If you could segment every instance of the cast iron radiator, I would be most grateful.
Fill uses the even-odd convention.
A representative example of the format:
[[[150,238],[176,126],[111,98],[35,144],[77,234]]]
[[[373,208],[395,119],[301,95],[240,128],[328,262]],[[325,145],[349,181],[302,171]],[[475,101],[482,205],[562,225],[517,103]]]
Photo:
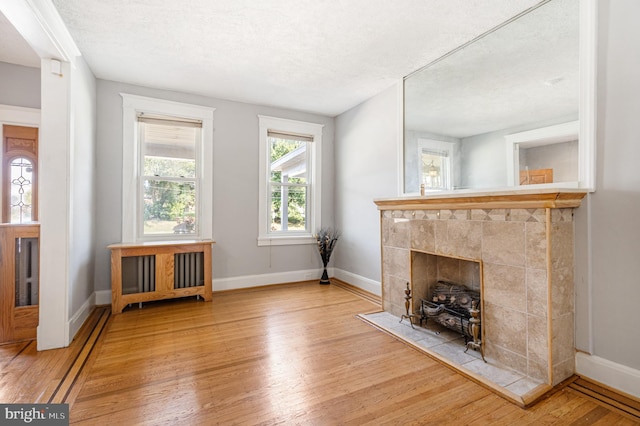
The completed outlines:
[[[204,285],[204,252],[193,252],[191,253],[178,253],[174,255],[174,288],[184,288]]]
[[[138,292],[151,292],[155,291],[155,255],[147,255],[143,256],[137,256],[137,276]]]

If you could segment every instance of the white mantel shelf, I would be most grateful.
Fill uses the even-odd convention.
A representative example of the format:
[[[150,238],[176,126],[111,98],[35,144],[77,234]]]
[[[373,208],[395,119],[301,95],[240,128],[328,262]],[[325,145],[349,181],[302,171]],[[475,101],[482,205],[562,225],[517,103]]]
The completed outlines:
[[[453,210],[515,208],[527,209],[536,208],[578,208],[588,191],[581,189],[549,189],[502,191],[472,192],[460,193],[455,192],[431,194],[420,196],[379,199],[373,200],[380,210],[428,210],[449,209]]]

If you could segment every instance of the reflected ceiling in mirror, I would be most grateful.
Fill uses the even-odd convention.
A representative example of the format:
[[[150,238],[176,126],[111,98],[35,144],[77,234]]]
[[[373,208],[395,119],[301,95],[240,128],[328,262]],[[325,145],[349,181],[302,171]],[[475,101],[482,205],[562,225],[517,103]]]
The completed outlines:
[[[507,185],[507,154],[504,147],[504,135],[579,119],[579,0],[550,0],[539,5],[407,77],[404,82],[405,178],[405,193],[418,193],[420,182],[420,146],[430,145],[426,140],[450,143],[451,185],[449,189],[503,187]],[[491,174],[484,177],[482,167],[491,169]],[[471,162],[483,161],[483,166]],[[482,152],[477,152],[482,144]]]

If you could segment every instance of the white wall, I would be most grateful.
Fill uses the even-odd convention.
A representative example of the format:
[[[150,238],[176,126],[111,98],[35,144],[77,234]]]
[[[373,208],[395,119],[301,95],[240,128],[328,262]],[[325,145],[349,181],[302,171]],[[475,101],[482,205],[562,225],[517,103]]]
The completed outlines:
[[[398,192],[398,145],[400,141],[400,120],[401,94],[398,86],[392,86],[376,96],[340,115],[336,119],[336,133],[335,156],[336,160],[335,183],[335,204],[336,226],[341,230],[342,234],[334,253],[335,276],[380,295],[381,270],[380,241],[380,215],[373,200],[377,198],[396,197]]]
[[[95,202],[97,195],[95,191],[96,177],[95,165],[96,123],[96,78],[80,56],[75,62],[76,66],[71,72],[70,149],[69,191],[70,195],[69,240],[69,295],[68,317],[71,338],[89,314],[93,304],[94,283],[95,211]]]
[[[110,269],[108,245],[121,240],[122,116],[122,100],[120,92],[213,107],[214,111],[213,172],[213,236],[216,243],[213,248],[213,267],[214,291],[219,290],[310,278],[319,278],[322,264],[315,244],[306,245],[257,247],[258,225],[258,182],[259,140],[258,114],[324,124],[323,135],[322,221],[324,226],[333,226],[333,146],[334,118],[301,112],[229,101],[189,94],[153,89],[98,79],[97,86],[98,133],[97,138],[97,219],[95,289],[104,292],[110,290]],[[292,271],[306,271],[297,275]]]
[[[70,106],[70,64],[65,62],[61,64],[62,77],[50,73],[50,60],[42,59],[41,77],[42,89],[41,124],[39,135],[39,190],[40,252],[40,283],[39,324],[37,334],[37,346],[39,350],[67,346],[69,339],[67,326],[68,314],[69,250],[69,228],[70,206],[68,173],[70,166],[70,149],[69,114]]]
[[[462,139],[461,146],[461,155],[460,186],[462,189],[471,188],[498,188],[507,186],[507,160],[505,150],[505,143],[504,135],[509,133],[506,131],[498,131],[474,136]]]
[[[81,57],[77,57],[75,68],[66,62],[62,62],[62,76],[50,73],[50,60],[42,59],[42,122],[40,130],[39,153],[40,180],[39,185],[39,219],[41,224],[40,247],[40,315],[37,343],[39,350],[67,346],[89,313],[93,303],[93,279],[94,201],[95,91],[95,78]]]
[[[601,0],[599,5],[598,102],[597,145],[597,188],[584,205],[585,209],[578,218],[577,229],[586,228],[589,232],[591,258],[583,250],[576,262],[583,268],[579,274],[588,278],[578,282],[577,346],[593,356],[578,355],[578,372],[640,397],[640,342],[636,318],[640,301],[640,227],[638,223],[640,211],[640,175],[637,170],[640,159],[640,120],[640,78],[640,31],[635,18],[640,15],[640,3],[635,0]]]
[[[526,168],[530,170],[544,169],[549,168],[553,170],[553,182],[575,182],[579,180],[578,163],[579,154],[578,149],[578,140],[527,148],[520,148],[519,152],[520,156],[520,172]]]
[[[39,109],[41,104],[41,92],[40,69],[18,65],[0,62],[0,104]]]

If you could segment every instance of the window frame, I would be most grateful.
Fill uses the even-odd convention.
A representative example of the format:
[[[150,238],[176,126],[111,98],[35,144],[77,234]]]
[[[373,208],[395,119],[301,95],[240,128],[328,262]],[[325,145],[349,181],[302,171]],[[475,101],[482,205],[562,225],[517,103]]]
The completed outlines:
[[[268,116],[258,115],[259,123],[259,186],[258,233],[257,242],[258,246],[309,244],[316,244],[315,231],[321,223],[321,172],[322,134],[324,125],[320,124]],[[307,198],[307,215],[305,219],[308,225],[308,231],[299,231],[299,230],[271,232],[269,227],[270,223],[270,154],[268,135],[270,131],[286,134],[310,135],[313,139],[309,144],[309,171],[308,176],[309,180]]]
[[[138,178],[139,194],[138,200],[140,212],[144,215],[145,203],[143,193],[144,195],[145,182],[168,182],[193,184],[195,192],[195,205],[196,223],[195,232],[188,233],[184,233],[184,237],[197,235],[197,230],[201,219],[199,209],[200,200],[202,191],[198,175],[200,168],[200,157],[202,154],[202,131],[201,127],[195,129],[194,144],[194,162],[196,166],[195,175],[191,177],[145,175],[145,160],[149,154],[145,136],[145,128],[149,123],[139,118],[137,123],[140,143],[140,163],[139,165],[141,172]],[[142,219],[142,223],[139,229],[141,238],[166,238],[170,236],[176,235],[176,233],[155,234],[145,234],[144,229],[144,219]],[[185,127],[191,127],[187,123]],[[175,119],[175,116],[170,117]]]
[[[425,150],[434,153],[432,154],[442,153],[446,163],[446,171],[442,170],[444,185],[440,188],[425,188],[425,192],[438,192],[449,191],[453,189],[453,183],[454,173],[453,166],[455,163],[455,159],[454,142],[449,142],[423,138],[419,138],[417,142],[418,158],[418,179],[419,185],[422,184],[422,177],[423,171],[421,163],[422,159],[422,155]]]
[[[123,114],[122,215],[122,243],[132,243],[151,241],[211,239],[213,234],[213,115],[215,108],[121,93],[123,101]],[[142,150],[140,134],[137,117],[139,113],[154,114],[200,120],[202,121],[200,140],[196,142],[196,191],[198,225],[194,234],[176,234],[144,235],[141,180],[143,176],[141,168]]]

